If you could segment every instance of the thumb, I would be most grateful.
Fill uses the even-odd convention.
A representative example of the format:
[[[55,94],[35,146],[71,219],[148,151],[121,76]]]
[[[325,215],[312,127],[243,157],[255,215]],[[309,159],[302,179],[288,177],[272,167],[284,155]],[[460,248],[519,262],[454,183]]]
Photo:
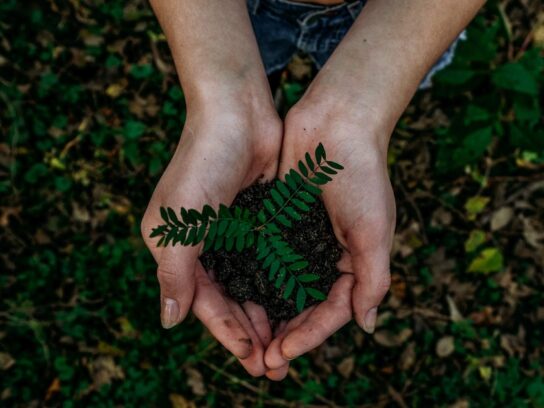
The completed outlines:
[[[157,270],[157,276],[160,286],[161,298],[161,322],[164,328],[169,329],[182,321],[186,316],[191,306],[193,300],[195,289],[195,279],[194,277],[199,248],[200,247],[170,247],[164,248],[161,252]]]
[[[375,329],[378,307],[390,288],[391,277],[390,276],[390,261],[388,248],[379,248],[372,251],[365,251],[352,256],[353,269],[355,276],[355,283],[352,295],[352,305],[356,322],[360,327],[368,333],[373,333]]]

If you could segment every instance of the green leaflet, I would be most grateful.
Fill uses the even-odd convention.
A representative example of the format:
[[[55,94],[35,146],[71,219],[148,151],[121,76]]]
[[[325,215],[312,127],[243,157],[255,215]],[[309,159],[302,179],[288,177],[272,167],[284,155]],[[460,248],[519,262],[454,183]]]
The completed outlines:
[[[315,151],[315,157],[317,162],[320,163],[321,163],[322,159],[326,159],[326,153],[324,147],[321,143],[319,143]]]
[[[305,287],[300,286],[297,291],[296,300],[296,306],[298,311],[301,312],[304,308],[304,306],[306,302],[306,292],[304,288]]]
[[[302,161],[299,161],[298,163],[298,167],[300,171],[303,175],[304,177],[308,177],[309,173],[308,170]]]
[[[315,169],[315,167],[314,162],[313,162],[309,153],[306,153],[305,156],[306,163],[309,169],[313,172]]]
[[[167,211],[164,207],[160,207],[160,213],[161,217],[167,224],[169,223],[169,219]]]
[[[283,296],[284,299],[288,299],[291,295],[295,286],[296,282],[294,276],[291,276],[285,286],[285,290]]]
[[[275,184],[278,191],[286,198],[290,197],[290,193],[289,189],[285,183],[284,183],[280,180],[276,180]]]
[[[319,276],[315,274],[305,274],[298,276],[299,283],[300,282],[306,283],[310,282],[313,282],[319,279]]]
[[[314,288],[309,288],[311,287],[307,288],[306,289],[307,294],[317,300],[324,300],[326,299],[326,295],[322,292]]]

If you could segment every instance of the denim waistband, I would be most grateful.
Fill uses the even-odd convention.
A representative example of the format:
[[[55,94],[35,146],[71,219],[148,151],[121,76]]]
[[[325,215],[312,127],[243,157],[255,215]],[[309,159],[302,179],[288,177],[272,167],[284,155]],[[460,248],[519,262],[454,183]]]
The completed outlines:
[[[329,18],[333,18],[347,12],[355,19],[361,10],[366,0],[349,0],[339,4],[333,5],[325,5],[287,0],[249,0],[251,12],[255,13],[263,6],[268,8],[275,9],[288,18],[296,18],[301,25],[310,24],[315,20],[321,17]]]

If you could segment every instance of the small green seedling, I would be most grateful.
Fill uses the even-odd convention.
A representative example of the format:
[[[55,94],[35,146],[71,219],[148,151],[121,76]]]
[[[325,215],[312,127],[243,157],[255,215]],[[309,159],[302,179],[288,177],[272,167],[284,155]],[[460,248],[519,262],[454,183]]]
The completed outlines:
[[[257,260],[261,260],[263,270],[268,270],[268,278],[278,290],[284,285],[283,298],[287,300],[296,292],[296,307],[300,313],[303,309],[308,295],[318,300],[324,300],[327,296],[320,291],[307,285],[318,280],[319,276],[305,271],[309,264],[302,256],[296,253],[283,238],[281,227],[292,228],[292,221],[302,220],[302,214],[310,211],[310,204],[315,203],[322,190],[318,187],[332,181],[332,177],[344,166],[326,159],[325,147],[320,143],[316,149],[314,158],[307,152],[304,159],[298,162],[298,171],[291,169],[285,176],[285,182],[275,179],[275,187],[270,190],[271,198],[263,200],[263,208],[255,215],[248,209],[237,206],[228,207],[221,204],[217,212],[208,205],[204,205],[202,211],[181,208],[179,215],[170,207],[160,207],[161,217],[165,223],[153,229],[150,237],[160,237],[157,246],[177,245],[194,246],[204,241],[204,251],[224,249],[228,251],[235,250],[239,252],[256,245]]]

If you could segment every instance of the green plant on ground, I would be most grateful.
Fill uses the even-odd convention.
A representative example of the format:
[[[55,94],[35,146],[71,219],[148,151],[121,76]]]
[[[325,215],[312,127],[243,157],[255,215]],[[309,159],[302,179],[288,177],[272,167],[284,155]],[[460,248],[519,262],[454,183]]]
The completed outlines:
[[[298,162],[298,171],[291,169],[285,176],[285,181],[275,180],[275,186],[270,191],[271,199],[263,199],[263,208],[254,215],[249,209],[238,206],[227,207],[221,203],[217,212],[209,205],[204,205],[202,210],[180,208],[180,218],[171,207],[161,207],[160,214],[165,223],[153,229],[150,237],[160,237],[156,246],[176,245],[195,246],[204,240],[204,251],[221,249],[241,251],[256,246],[257,260],[261,260],[263,270],[268,270],[268,278],[278,290],[285,282],[283,298],[287,300],[296,292],[296,305],[299,312],[303,310],[308,295],[318,300],[324,300],[327,296],[319,290],[305,285],[319,280],[318,274],[303,273],[310,263],[296,252],[282,236],[281,226],[291,228],[294,222],[302,219],[301,213],[308,213],[322,191],[319,187],[331,181],[333,176],[344,167],[333,161],[327,160],[324,146],[320,143],[316,149],[313,160],[309,153],[305,153],[305,160]]]

